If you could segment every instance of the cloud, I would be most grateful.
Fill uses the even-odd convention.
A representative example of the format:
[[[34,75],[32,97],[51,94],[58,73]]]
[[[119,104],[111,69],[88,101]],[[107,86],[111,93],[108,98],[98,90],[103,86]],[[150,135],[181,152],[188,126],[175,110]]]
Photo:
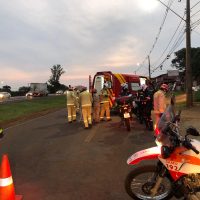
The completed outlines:
[[[163,5],[154,0],[100,0],[58,0],[17,0],[13,1],[0,1],[0,67],[4,70],[3,74],[14,86],[17,80],[14,80],[15,74],[19,75],[20,79],[16,85],[24,84],[28,81],[41,81],[48,80],[50,76],[50,68],[56,64],[60,64],[67,71],[67,75],[61,78],[64,80],[86,80],[89,74],[94,74],[98,71],[108,70],[120,72],[134,72],[138,67],[136,63],[143,61],[150,50],[157,34],[166,9]],[[154,64],[166,46],[178,24],[180,19],[170,11],[156,46],[153,52],[150,56],[152,64]],[[184,13],[185,3],[174,2],[171,8],[181,15]],[[145,62],[146,68],[142,68],[140,73],[145,75],[148,71],[148,65],[147,60]],[[198,44],[198,42],[191,41],[194,45]],[[199,41],[196,33],[195,41]]]

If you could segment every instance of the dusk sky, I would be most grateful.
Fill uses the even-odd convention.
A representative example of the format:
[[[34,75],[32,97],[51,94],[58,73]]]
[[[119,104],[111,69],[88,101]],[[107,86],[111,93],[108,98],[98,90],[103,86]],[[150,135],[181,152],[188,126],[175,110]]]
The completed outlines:
[[[150,55],[151,68],[153,72],[152,77],[165,73],[171,68],[170,64],[174,54],[172,54],[185,46],[185,23],[180,17],[185,18],[184,12],[186,7],[186,0],[161,0],[178,14],[176,15],[171,11],[166,12],[166,7],[157,0],[52,0],[10,0],[0,2],[0,87],[7,85],[11,86],[11,90],[16,90],[22,86],[27,86],[32,82],[47,82],[50,77],[51,73],[50,69],[53,65],[60,64],[66,72],[60,79],[61,83],[67,85],[87,85],[89,75],[93,75],[98,71],[103,71],[107,70],[119,73],[134,73],[148,76],[148,61],[147,56]],[[191,26],[192,30],[191,39],[192,47],[200,47],[200,6],[199,0],[191,0]],[[162,71],[159,66],[167,55],[171,55],[169,59],[163,63]]]

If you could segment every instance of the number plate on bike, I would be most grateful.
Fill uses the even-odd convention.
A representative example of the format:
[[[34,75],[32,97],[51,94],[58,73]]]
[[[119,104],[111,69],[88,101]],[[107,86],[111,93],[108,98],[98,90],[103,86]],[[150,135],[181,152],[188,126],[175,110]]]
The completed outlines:
[[[130,114],[128,113],[124,113],[124,118],[130,118]]]

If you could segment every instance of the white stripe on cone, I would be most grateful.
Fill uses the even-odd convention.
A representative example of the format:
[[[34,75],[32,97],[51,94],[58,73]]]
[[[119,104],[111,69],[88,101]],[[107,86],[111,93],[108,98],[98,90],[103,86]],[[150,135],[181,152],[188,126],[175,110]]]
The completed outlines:
[[[12,176],[11,176],[7,178],[0,178],[0,187],[3,187],[11,185],[13,182]]]

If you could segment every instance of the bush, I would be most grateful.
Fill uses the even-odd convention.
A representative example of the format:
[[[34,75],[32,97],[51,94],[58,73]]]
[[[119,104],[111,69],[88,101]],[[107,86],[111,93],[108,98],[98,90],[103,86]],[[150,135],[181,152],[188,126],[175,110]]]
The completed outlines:
[[[200,90],[195,92],[194,93],[194,101],[199,102],[200,102]]]

